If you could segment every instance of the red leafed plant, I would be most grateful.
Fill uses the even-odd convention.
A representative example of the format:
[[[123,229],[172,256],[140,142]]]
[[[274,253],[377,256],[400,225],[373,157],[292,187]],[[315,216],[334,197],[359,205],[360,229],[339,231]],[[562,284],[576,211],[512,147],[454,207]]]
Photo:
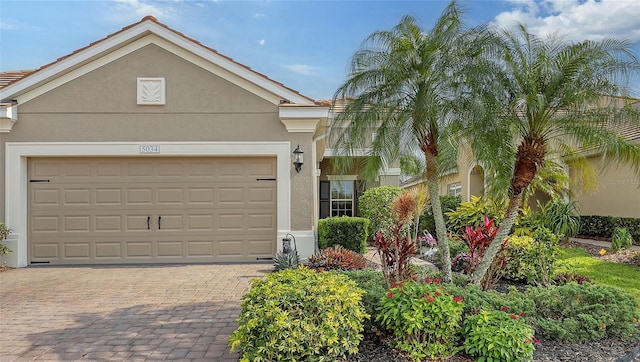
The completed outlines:
[[[374,239],[377,251],[380,256],[384,275],[388,289],[394,284],[411,278],[411,272],[409,265],[410,258],[416,253],[415,244],[411,238],[408,231],[411,222],[416,212],[416,202],[414,197],[408,193],[403,193],[393,202],[392,207],[394,221],[394,225],[390,227],[386,236],[378,230]]]
[[[469,252],[456,255],[451,262],[457,269],[464,270],[467,274],[471,274],[475,271],[487,248],[495,237],[499,229],[495,224],[495,220],[489,218],[485,215],[482,226],[474,227],[467,225],[462,232],[462,238],[469,247]],[[481,284],[484,290],[492,287],[502,275],[501,272],[508,261],[505,255],[504,251],[508,243],[507,239],[502,244],[498,253]]]
[[[308,266],[313,269],[320,270],[349,270],[364,269],[366,266],[366,260],[363,255],[338,245],[334,246],[336,247],[323,249],[322,251],[311,256],[308,260]]]
[[[482,257],[486,249],[495,237],[498,231],[498,227],[495,226],[495,221],[488,218],[485,214],[483,225],[474,228],[468,225],[464,229],[461,237],[465,240],[469,247],[471,255]]]

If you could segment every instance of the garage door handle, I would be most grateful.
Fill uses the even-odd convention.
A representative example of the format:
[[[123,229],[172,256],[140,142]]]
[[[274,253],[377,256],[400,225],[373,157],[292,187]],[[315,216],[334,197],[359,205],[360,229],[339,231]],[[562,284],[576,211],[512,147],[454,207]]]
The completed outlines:
[[[147,219],[147,225],[149,231],[150,229],[150,222],[151,218],[149,215]]]
[[[160,231],[161,227],[161,216],[159,216],[158,219],[158,228]]]

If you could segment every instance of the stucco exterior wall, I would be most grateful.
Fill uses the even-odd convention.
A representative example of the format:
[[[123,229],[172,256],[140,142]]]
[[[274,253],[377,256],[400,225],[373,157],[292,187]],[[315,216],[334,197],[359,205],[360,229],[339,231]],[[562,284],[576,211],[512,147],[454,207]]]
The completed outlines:
[[[596,170],[603,170],[597,173],[597,181],[595,190],[587,191],[573,190],[573,199],[580,204],[580,215],[595,215],[640,218],[640,177],[634,173],[630,166],[613,163],[605,165],[600,158],[594,157],[589,160]],[[574,175],[574,177],[579,177],[579,175]]]
[[[19,105],[19,119],[10,133],[0,134],[0,148],[4,157],[0,157],[0,168],[5,169],[4,151],[7,142],[155,142],[168,141],[203,142],[254,141],[258,142],[281,141],[291,142],[293,148],[298,144],[306,151],[311,151],[313,133],[289,133],[279,119],[278,106],[154,44],[150,44],[37,97]],[[291,230],[312,230],[313,204],[311,181],[312,166],[308,163],[298,175],[291,166]],[[164,77],[166,84],[166,105],[150,106],[137,105],[136,90],[138,77]],[[0,199],[5,200],[5,177],[0,177]],[[5,220],[5,211],[3,206],[0,210],[0,220]]]

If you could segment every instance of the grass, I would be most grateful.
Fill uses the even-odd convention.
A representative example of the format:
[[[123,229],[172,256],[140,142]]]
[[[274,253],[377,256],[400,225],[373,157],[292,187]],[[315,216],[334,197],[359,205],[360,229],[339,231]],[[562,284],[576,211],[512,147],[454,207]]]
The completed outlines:
[[[582,275],[588,276],[594,283],[617,287],[633,295],[638,303],[637,309],[640,314],[640,268],[629,265],[612,262],[598,259],[591,256],[585,251],[579,248],[566,248],[562,247],[557,262],[557,272],[573,272]]]

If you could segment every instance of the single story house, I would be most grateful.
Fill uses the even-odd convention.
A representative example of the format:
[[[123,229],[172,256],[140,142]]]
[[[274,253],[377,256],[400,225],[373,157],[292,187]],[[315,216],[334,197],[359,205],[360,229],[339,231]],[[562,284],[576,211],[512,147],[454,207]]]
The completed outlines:
[[[308,257],[316,250],[316,224],[320,216],[357,214],[356,192],[363,187],[356,175],[332,175],[329,166],[337,151],[326,145],[326,130],[332,114],[330,103],[313,100],[164,25],[151,16],[33,71],[6,72],[0,75],[0,170],[0,219],[13,231],[6,243],[13,251],[5,257],[6,266],[21,267],[36,263],[71,264],[242,262],[269,259],[282,247],[282,239],[292,233],[301,257]],[[398,184],[399,169],[382,173],[380,183]]]

